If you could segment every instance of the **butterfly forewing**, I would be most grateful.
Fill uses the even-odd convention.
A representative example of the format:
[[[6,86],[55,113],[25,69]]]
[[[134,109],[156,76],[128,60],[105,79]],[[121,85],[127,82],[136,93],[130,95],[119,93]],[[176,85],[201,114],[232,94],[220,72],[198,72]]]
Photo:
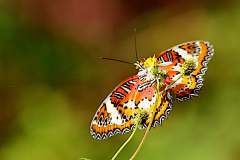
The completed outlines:
[[[92,121],[90,129],[92,134],[94,138],[99,139],[104,139],[112,136],[119,133],[122,134],[132,130],[135,126],[136,118],[137,113],[144,112],[149,112],[151,106],[155,104],[157,98],[156,95],[156,90],[153,85],[156,83],[152,82],[145,82],[141,81],[137,75],[127,79],[127,80],[123,82],[117,87],[113,91],[103,102],[100,106],[95,115]]]
[[[193,42],[189,42],[178,45],[160,53],[157,57],[158,61],[163,64],[167,64],[161,67],[161,69],[165,69],[167,71],[168,75],[165,82],[169,84],[175,80],[177,80],[175,84],[168,90],[175,95],[176,99],[180,101],[187,100],[193,96],[197,96],[199,91],[203,85],[203,76],[205,73],[207,69],[207,65],[213,54],[214,53],[212,45],[208,42],[202,41],[191,41]],[[193,59],[195,66],[193,70],[189,71],[189,75],[186,71],[186,74],[182,75],[181,76],[181,71],[183,68],[184,64],[189,58],[193,58]]]
[[[93,118],[90,128],[91,133],[94,138],[99,139],[104,139],[112,136],[119,133],[123,134],[133,129],[134,125],[134,118],[136,115],[134,103],[130,104],[132,94],[135,89],[138,82],[139,81],[138,76],[134,76],[129,78],[118,86],[113,91],[102,103]],[[123,105],[128,102],[130,103],[127,105]]]

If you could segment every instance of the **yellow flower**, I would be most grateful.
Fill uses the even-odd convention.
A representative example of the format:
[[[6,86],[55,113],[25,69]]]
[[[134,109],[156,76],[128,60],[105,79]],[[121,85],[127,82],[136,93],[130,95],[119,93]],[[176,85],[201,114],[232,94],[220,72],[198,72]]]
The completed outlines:
[[[144,67],[154,67],[156,65],[157,59],[156,60],[155,56],[147,58],[144,62]]]

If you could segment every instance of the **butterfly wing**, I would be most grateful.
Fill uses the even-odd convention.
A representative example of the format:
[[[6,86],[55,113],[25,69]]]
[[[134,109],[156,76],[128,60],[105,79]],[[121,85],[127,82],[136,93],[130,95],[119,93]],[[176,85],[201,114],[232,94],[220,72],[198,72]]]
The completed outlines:
[[[158,106],[155,111],[154,118],[152,123],[152,127],[156,127],[157,125],[161,125],[163,121],[167,119],[169,114],[172,109],[172,102],[171,95],[167,92],[165,92],[160,95],[159,96],[159,102]],[[150,122],[150,118],[149,113],[147,113],[143,116],[145,117],[142,117],[139,128],[142,129],[143,129],[147,128]]]
[[[90,130],[91,133],[94,139],[104,139],[120,133],[123,134],[127,132],[128,132],[134,128],[134,118],[136,115],[134,103],[130,104],[130,100],[132,96],[133,90],[135,89],[138,82],[139,81],[138,76],[132,76],[134,77],[130,77],[125,81],[124,81],[117,87],[111,93],[102,103],[95,114],[91,123]],[[124,103],[126,103],[129,102],[128,106]]]
[[[148,111],[150,105],[156,100],[156,96],[154,99],[155,92],[154,88],[150,86],[152,86],[154,82],[142,82],[137,75],[132,77],[131,77],[124,81],[117,87],[113,91],[102,103],[94,116],[90,127],[90,131],[93,137],[97,139],[104,139],[112,136],[116,134],[123,134],[128,132],[132,130],[135,126],[136,115],[137,115],[139,109]]]
[[[169,84],[172,82],[176,81],[173,86],[168,90],[175,95],[177,100],[182,101],[190,99],[193,96],[197,96],[200,90],[203,85],[203,76],[207,70],[207,65],[212,56],[213,56],[214,52],[212,45],[208,42],[202,41],[193,41],[178,45],[160,53],[157,57],[160,64],[164,65],[160,68],[167,70],[168,75],[166,79],[166,83]],[[184,65],[189,58],[192,58],[195,66],[190,70],[183,75],[180,73],[183,69]]]
[[[135,127],[136,121],[136,115],[141,112],[142,113],[149,113],[150,107],[154,105],[159,97],[157,99],[156,92],[155,81],[141,81],[138,75],[126,79],[128,80],[123,82],[117,87],[113,91],[103,102],[100,106],[93,118],[90,128],[90,132],[95,139],[105,139],[112,136],[116,134],[122,134],[126,133],[130,131]],[[169,111],[164,112],[166,110],[168,110],[168,103],[166,106],[165,99],[161,106],[163,108],[158,108],[157,111],[161,111],[161,115],[157,114],[155,115],[160,119],[163,111],[165,114]],[[139,126],[144,125],[143,121],[144,117],[141,116],[142,122]],[[155,126],[158,122],[154,123]]]

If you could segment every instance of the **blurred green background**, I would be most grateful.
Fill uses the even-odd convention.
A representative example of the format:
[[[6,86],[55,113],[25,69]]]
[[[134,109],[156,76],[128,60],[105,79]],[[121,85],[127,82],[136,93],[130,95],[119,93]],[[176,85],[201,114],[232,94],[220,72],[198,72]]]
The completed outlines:
[[[117,149],[129,135],[119,135],[103,141],[94,140],[89,133],[89,127],[92,117],[101,102],[119,82],[136,73],[134,66],[99,59],[98,57],[107,57],[134,61],[134,28],[137,28],[137,47],[141,57],[151,56],[155,53],[186,41],[203,39],[209,41],[214,45],[215,54],[209,65],[204,85],[199,97],[187,102],[174,104],[174,108],[168,120],[164,122],[162,127],[152,129],[142,149],[136,159],[181,160],[240,160],[240,68],[239,64],[240,52],[240,2],[232,0],[195,1],[185,0],[181,1],[139,0],[91,0],[87,1],[79,0],[60,0],[56,1],[40,0],[1,0],[0,5],[0,160],[78,160],[82,157],[93,159],[110,159]],[[128,159],[138,144],[143,132],[139,130],[134,139],[120,155],[118,159]]]

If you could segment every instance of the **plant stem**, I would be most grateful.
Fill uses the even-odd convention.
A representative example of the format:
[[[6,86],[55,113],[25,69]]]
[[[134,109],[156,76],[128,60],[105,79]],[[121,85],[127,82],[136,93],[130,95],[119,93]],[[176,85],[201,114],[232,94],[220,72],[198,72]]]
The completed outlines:
[[[145,132],[144,136],[141,141],[133,155],[131,156],[130,160],[133,160],[134,158],[140,150],[142,146],[144,141],[145,141],[147,134],[148,134],[151,127],[148,127],[150,126],[152,125],[152,120],[153,122],[152,118],[153,119],[152,117],[150,122],[149,125],[147,128],[146,132]]]
[[[159,81],[157,81],[157,85],[156,92],[157,99],[155,104],[152,110],[151,111],[149,116],[151,116],[151,118],[148,126],[142,139],[140,143],[135,151],[131,157],[130,160],[133,160],[140,150],[149,132],[152,125],[154,119],[154,115],[158,104],[159,99],[158,98],[162,92],[164,92],[175,84],[175,82],[179,80],[182,76],[181,74],[177,79],[168,85],[163,91],[159,93]]]
[[[161,94],[174,85],[176,81],[180,79],[182,76],[181,74],[177,79],[168,85],[163,91],[159,92],[160,85],[158,80],[157,82],[156,93],[156,97],[157,97],[156,101],[149,115],[150,117],[150,121],[148,126],[140,143],[135,151],[131,157],[130,160],[133,160],[140,150],[150,130],[153,122],[156,109],[158,107],[159,97]],[[136,122],[135,127],[131,135],[130,136],[122,145],[117,151],[114,155],[111,160],[115,160],[118,155],[123,149],[130,141],[134,135],[138,127],[141,117],[141,112],[137,114]],[[135,93],[134,99],[136,98],[136,94]]]
[[[151,110],[150,115],[149,113],[150,119],[150,121],[148,126],[142,139],[140,143],[135,151],[131,157],[130,160],[133,160],[140,150],[149,132],[153,122],[154,118],[154,116],[156,109],[157,108],[159,99],[158,99],[160,94],[159,93],[159,81],[157,81],[157,85],[156,92],[157,95],[156,96],[157,98],[154,106]]]
[[[140,119],[140,113],[138,113],[137,116],[134,130],[133,131],[130,136],[122,145],[117,151],[114,155],[111,160],[115,160],[118,155],[128,143],[129,143],[136,131],[137,130]]]

